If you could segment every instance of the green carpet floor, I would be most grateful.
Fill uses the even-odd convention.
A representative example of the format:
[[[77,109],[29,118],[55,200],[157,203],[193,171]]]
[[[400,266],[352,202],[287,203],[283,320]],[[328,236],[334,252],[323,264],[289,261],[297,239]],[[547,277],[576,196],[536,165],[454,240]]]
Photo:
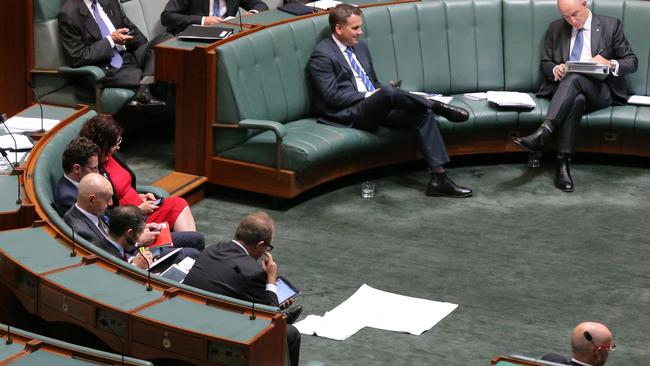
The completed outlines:
[[[467,199],[428,198],[422,193],[428,177],[415,165],[366,173],[328,184],[275,211],[270,211],[263,196],[221,188],[213,189],[208,198],[192,207],[199,229],[205,232],[209,243],[230,239],[241,217],[258,208],[269,212],[277,224],[274,255],[281,272],[305,293],[297,300],[305,307],[305,314],[322,315],[342,302],[364,283],[376,288],[405,295],[460,304],[459,309],[420,337],[367,328],[342,342],[307,336],[302,337],[301,360],[322,360],[333,365],[487,365],[494,355],[517,354],[539,357],[550,351],[569,354],[569,334],[578,321],[599,320],[611,326],[618,348],[610,357],[610,365],[650,365],[648,342],[650,287],[646,260],[650,258],[648,218],[650,211],[650,172],[644,159],[617,159],[612,163],[595,156],[573,164],[576,191],[567,195],[553,187],[553,161],[545,161],[542,169],[528,170],[518,157],[463,160],[449,171],[454,180],[474,189],[474,197]],[[376,185],[376,197],[369,201],[360,199],[360,182],[371,179]],[[139,165],[137,149],[131,148],[130,158]],[[146,169],[135,168],[141,177]]]

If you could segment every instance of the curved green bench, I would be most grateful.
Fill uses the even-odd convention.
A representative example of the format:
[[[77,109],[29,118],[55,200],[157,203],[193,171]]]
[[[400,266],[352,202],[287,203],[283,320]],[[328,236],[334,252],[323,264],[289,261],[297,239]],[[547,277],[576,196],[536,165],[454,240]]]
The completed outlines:
[[[441,118],[441,128],[451,154],[461,154],[518,151],[510,141],[513,136],[532,131],[542,120],[548,108],[548,100],[533,96],[542,79],[539,64],[543,40],[548,24],[559,17],[555,0],[442,0],[364,8],[364,31],[378,77],[381,81],[402,80],[404,89],[455,96],[451,104],[469,109],[470,121],[455,125]],[[329,35],[327,16],[323,15],[264,29],[218,47],[216,122],[213,132],[213,152],[207,173],[210,182],[287,198],[328,180],[373,167],[419,158],[413,133],[382,128],[376,133],[334,127],[317,123],[310,109],[310,94],[305,67],[318,41]],[[650,108],[627,105],[606,108],[583,117],[578,150],[650,155],[650,151],[639,144],[650,131]],[[622,19],[626,35],[639,58],[638,72],[627,77],[629,92],[646,96],[650,91],[648,59],[650,40],[645,34],[650,16],[650,2],[635,0],[595,0],[591,8],[598,14],[615,16]],[[473,101],[463,97],[463,93],[490,90],[504,90],[528,92],[535,98],[538,107],[529,111],[497,110],[485,101]]]

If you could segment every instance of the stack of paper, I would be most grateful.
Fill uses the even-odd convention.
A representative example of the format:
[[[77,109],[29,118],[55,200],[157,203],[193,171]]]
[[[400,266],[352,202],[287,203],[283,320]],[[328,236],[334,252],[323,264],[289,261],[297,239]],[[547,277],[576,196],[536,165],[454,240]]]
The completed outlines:
[[[478,101],[479,100],[483,100],[487,99],[487,93],[483,92],[478,92],[474,93],[465,93],[464,96],[469,99]]]
[[[6,150],[28,150],[33,148],[33,144],[27,136],[19,134],[15,134],[12,140],[12,136],[7,134],[0,136],[0,147]]]
[[[15,116],[7,120],[5,124],[9,130],[13,133],[20,133],[32,131],[36,131],[41,129],[41,118],[31,118]],[[59,120],[50,119],[44,118],[42,126],[45,131],[48,131],[58,124]]]
[[[633,95],[628,98],[628,102],[629,104],[642,105],[650,106],[650,96],[634,95]]]
[[[488,101],[502,107],[529,108],[535,108],[536,104],[532,98],[529,94],[517,92],[499,91],[487,91],[487,97]]]
[[[431,328],[457,308],[457,304],[427,300],[399,295],[375,289],[364,284],[357,290],[355,294],[331,311],[322,316],[309,315],[303,320],[293,325],[303,334],[319,336],[336,340],[344,340],[366,326],[381,329],[418,335]]]

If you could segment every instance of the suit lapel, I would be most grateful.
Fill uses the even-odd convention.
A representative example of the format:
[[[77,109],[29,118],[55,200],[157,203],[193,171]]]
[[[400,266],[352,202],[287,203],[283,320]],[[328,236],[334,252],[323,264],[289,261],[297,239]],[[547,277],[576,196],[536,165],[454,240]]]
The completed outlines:
[[[563,30],[561,34],[562,39],[561,42],[561,46],[562,58],[563,62],[569,61],[569,55],[571,43],[572,28],[573,27],[566,22],[565,21],[563,25]]]
[[[80,15],[83,19],[83,22],[86,29],[96,40],[102,39],[101,32],[98,25],[93,16],[86,5],[83,0],[78,0],[77,3]]]
[[[598,17],[592,13],[591,36],[591,53],[592,57],[598,54],[600,48],[602,33],[600,30],[600,22]]]
[[[207,15],[208,16],[212,16],[212,14],[210,14],[210,0],[204,0],[202,3],[202,13]]]
[[[337,60],[342,64],[344,68],[348,70],[350,76],[350,80],[351,80],[355,86],[356,82],[354,78],[354,73],[349,64],[348,61],[341,51],[338,46],[331,37],[327,38],[332,53]]]

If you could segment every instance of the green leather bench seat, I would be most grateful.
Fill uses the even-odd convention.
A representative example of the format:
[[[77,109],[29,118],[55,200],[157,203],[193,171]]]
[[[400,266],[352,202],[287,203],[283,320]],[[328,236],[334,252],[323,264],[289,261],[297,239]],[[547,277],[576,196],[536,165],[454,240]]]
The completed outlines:
[[[512,133],[528,133],[542,122],[550,101],[533,96],[542,81],[539,65],[544,37],[549,23],[559,17],[555,0],[443,0],[401,4],[364,9],[364,34],[372,55],[375,69],[381,81],[401,80],[404,89],[455,96],[451,104],[470,110],[469,122],[453,124],[439,117],[444,137],[466,136],[468,145],[486,135],[499,135],[506,144]],[[337,161],[346,164],[363,154],[379,153],[416,144],[415,133],[381,128],[377,134],[317,124],[309,107],[311,97],[305,70],[310,55],[318,41],[330,35],[326,16],[319,16],[264,29],[248,36],[226,43],[218,48],[217,85],[217,123],[237,125],[239,121],[250,119],[272,121],[284,124],[286,131],[282,147],[282,168],[294,171],[299,176],[316,166]],[[650,91],[650,39],[645,33],[650,17],[650,2],[635,0],[602,0],[592,2],[596,12],[621,18],[626,34],[639,58],[639,72],[627,76],[629,91],[634,94],[647,95]],[[275,134],[269,130],[220,128],[216,130],[214,139],[215,155],[222,158],[275,167]],[[633,135],[650,134],[650,107],[614,106],[585,115],[581,124],[581,136],[596,136],[608,133]],[[536,100],[537,107],[530,111],[497,109],[484,101],[475,101],[462,97],[463,93],[490,90],[505,90],[527,92]]]

